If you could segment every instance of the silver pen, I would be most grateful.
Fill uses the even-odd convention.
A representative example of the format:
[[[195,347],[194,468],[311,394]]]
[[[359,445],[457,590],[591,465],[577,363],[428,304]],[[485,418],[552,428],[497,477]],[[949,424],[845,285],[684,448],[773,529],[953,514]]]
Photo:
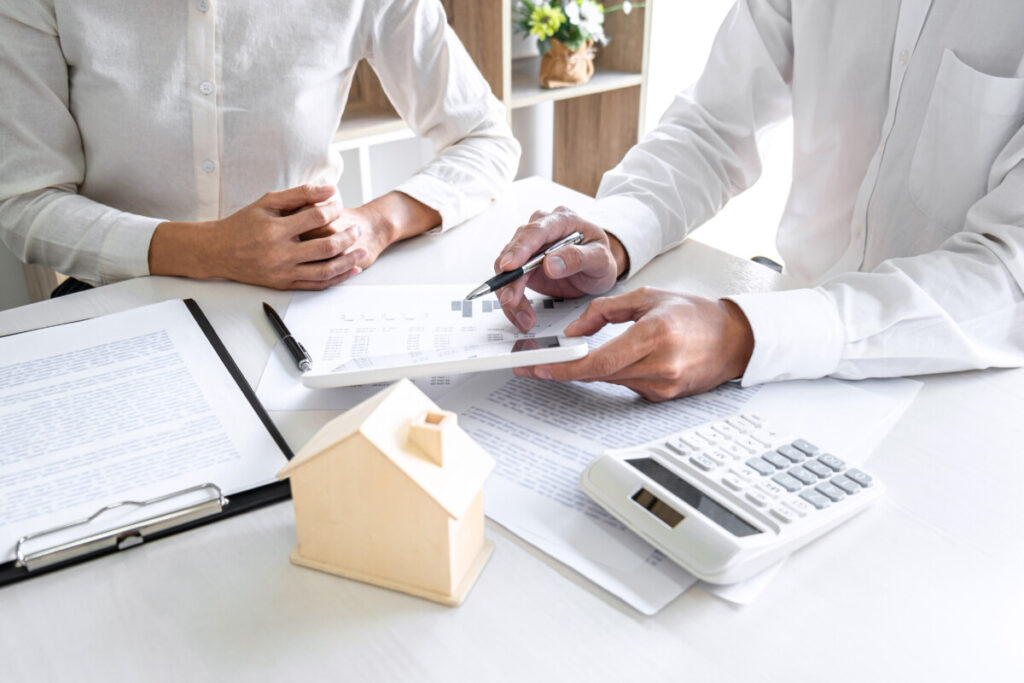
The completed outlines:
[[[476,288],[466,296],[465,300],[472,300],[501,288],[507,285],[539,267],[545,257],[555,251],[566,246],[578,244],[584,240],[584,235],[577,231],[556,242],[542,252],[533,257],[520,267],[513,270],[499,273]]]

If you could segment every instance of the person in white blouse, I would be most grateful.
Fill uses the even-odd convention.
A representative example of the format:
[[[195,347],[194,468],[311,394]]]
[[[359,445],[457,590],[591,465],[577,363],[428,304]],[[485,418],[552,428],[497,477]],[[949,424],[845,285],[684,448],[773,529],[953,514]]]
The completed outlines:
[[[520,155],[502,107],[447,24],[440,0],[305,0],[283,3],[269,0],[102,3],[73,0],[0,0],[0,237],[25,262],[44,264],[93,284],[152,274],[231,279],[280,289],[321,289],[341,282],[369,266],[390,243],[427,230],[445,231],[482,210],[511,181]],[[331,147],[359,60],[369,61],[399,114],[416,134],[429,138],[437,152],[435,160],[395,190],[359,207],[343,208],[335,195],[342,159]]]
[[[678,96],[655,129],[603,178],[594,208],[583,217],[563,209],[535,214],[498,256],[496,270],[513,269],[545,245],[578,228],[588,237],[584,244],[547,257],[542,268],[499,293],[507,316],[524,330],[535,321],[522,296],[524,286],[562,296],[601,293],[680,241],[760,175],[757,132],[791,115],[794,128],[793,183],[776,240],[792,290],[709,299],[648,289],[595,300],[567,334],[590,335],[608,322],[637,321],[628,331],[579,361],[520,370],[519,374],[543,379],[616,381],[655,401],[698,392],[739,377],[745,385],[777,380],[831,376],[854,379],[1024,365],[1024,3],[1012,0],[968,4],[957,0],[739,0],[725,19],[699,82]]]

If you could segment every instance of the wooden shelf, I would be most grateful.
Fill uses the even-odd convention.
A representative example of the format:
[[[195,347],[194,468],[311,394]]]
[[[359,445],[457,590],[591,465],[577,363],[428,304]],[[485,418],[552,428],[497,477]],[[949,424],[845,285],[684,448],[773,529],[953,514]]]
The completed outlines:
[[[364,139],[408,129],[406,123],[393,111],[384,110],[362,106],[350,106],[345,111],[338,129],[333,139],[334,143],[354,143],[351,147],[369,141]]]
[[[538,80],[540,57],[527,57],[512,60],[512,73],[511,96],[509,104],[512,109],[534,105],[543,102],[560,100],[641,85],[644,79],[643,74],[601,69],[597,69],[589,82],[579,85],[550,89],[540,87]]]

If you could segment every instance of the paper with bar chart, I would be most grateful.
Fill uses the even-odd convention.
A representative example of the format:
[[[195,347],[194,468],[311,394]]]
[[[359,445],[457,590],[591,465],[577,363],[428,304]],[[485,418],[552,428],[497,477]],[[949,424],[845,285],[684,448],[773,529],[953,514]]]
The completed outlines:
[[[454,285],[392,286],[368,286],[346,285],[321,292],[295,293],[284,319],[290,331],[307,349],[315,364],[340,365],[355,358],[447,349],[558,333],[586,307],[587,299],[561,300],[534,295],[531,300],[538,322],[528,334],[522,334],[507,320],[494,296],[466,302],[463,296],[476,285],[471,283]],[[258,398],[269,410],[338,410],[350,408],[379,391],[385,385],[372,385],[327,389],[308,389],[301,384],[299,369],[279,343],[268,360],[257,389]],[[416,384],[435,400],[468,376],[443,375],[416,380]]]

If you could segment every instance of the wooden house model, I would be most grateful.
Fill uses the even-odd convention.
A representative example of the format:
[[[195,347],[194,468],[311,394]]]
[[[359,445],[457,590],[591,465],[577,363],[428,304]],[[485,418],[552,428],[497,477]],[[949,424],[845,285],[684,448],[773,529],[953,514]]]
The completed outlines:
[[[276,476],[290,479],[299,543],[290,556],[294,563],[452,605],[462,603],[492,552],[493,544],[483,539],[482,486],[495,461],[458,426],[456,414],[441,410],[409,380],[401,380],[326,424]]]

